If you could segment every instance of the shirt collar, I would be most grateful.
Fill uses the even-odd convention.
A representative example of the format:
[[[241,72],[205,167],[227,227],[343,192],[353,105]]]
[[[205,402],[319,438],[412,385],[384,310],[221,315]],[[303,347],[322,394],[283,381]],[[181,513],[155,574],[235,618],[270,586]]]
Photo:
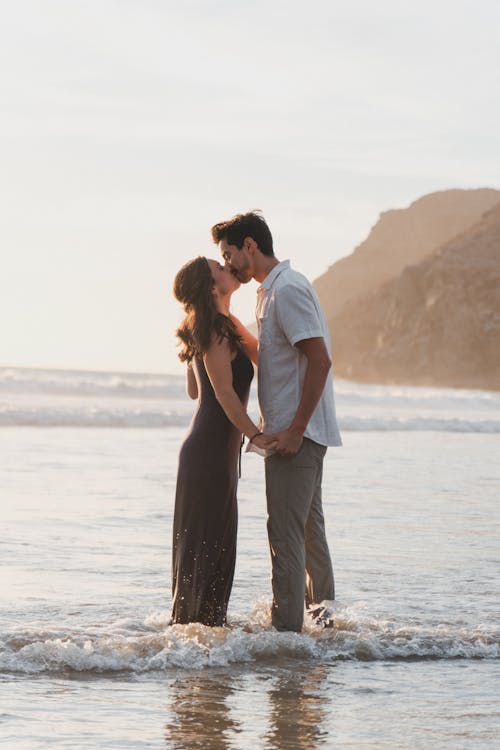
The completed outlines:
[[[273,285],[276,279],[283,270],[290,268],[290,260],[285,260],[280,262],[275,266],[272,269],[265,278],[257,290],[258,293],[264,290],[269,290]]]

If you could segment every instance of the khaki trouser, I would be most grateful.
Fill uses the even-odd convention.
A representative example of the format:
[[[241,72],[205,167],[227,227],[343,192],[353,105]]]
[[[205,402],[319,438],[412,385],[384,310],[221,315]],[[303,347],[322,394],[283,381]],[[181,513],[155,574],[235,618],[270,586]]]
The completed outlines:
[[[271,554],[273,602],[272,607],[272,624],[279,630],[301,631],[304,614],[304,604],[318,603],[325,599],[334,600],[334,578],[325,530],[322,502],[321,488],[323,461],[326,451],[325,447],[305,438],[299,451],[295,456],[287,457],[274,454],[265,459],[268,522],[267,526]]]

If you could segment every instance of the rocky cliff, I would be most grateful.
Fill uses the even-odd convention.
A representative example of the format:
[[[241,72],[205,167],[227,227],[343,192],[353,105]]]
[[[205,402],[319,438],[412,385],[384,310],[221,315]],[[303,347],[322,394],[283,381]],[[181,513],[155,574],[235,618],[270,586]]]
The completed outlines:
[[[437,219],[430,230],[420,227],[420,237],[425,236],[425,243],[415,242],[407,252],[410,263],[403,264],[403,249],[409,234],[408,225],[400,242],[394,234],[391,248],[400,247],[399,253],[371,245],[369,266],[373,273],[378,269],[377,259],[380,255],[382,270],[377,270],[379,279],[390,271],[389,256],[398,259],[399,269],[390,280],[370,285],[370,290],[360,291],[361,281],[343,291],[344,303],[340,304],[338,297],[331,306],[327,305],[341,282],[337,277],[328,294],[323,279],[318,287],[323,304],[329,311],[336,375],[358,381],[494,389],[500,389],[500,196],[497,191],[472,191],[474,207],[464,211],[450,223],[455,228],[477,209],[480,194],[488,202],[496,193],[497,205],[457,236],[427,254],[431,241],[445,232]],[[434,196],[427,196],[412,205],[408,211],[424,203]],[[417,263],[414,256],[421,251],[425,257]],[[382,235],[376,226],[369,237]],[[461,194],[459,201],[471,191],[450,191]],[[340,275],[347,284],[344,269]],[[335,273],[336,263],[328,273]],[[366,246],[362,257],[368,257]]]
[[[380,218],[367,237],[350,255],[337,262],[315,281],[314,285],[323,305],[327,318],[333,318],[349,300],[378,287],[383,283],[399,275],[406,266],[416,263],[445,243],[466,230],[479,220],[484,213],[500,202],[500,191],[485,188],[473,190],[448,190],[423,196],[405,209],[391,210],[381,214]]]

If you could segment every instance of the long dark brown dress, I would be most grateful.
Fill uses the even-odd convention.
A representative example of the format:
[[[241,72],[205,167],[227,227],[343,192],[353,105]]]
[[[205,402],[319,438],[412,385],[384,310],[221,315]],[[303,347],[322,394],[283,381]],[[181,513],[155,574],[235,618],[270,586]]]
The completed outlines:
[[[173,623],[199,622],[211,626],[225,625],[228,602],[233,580],[236,555],[238,462],[242,435],[229,420],[217,400],[202,360],[196,357],[193,362],[199,393],[198,405],[185,440],[180,451],[173,528],[172,573]],[[233,387],[246,409],[253,372],[252,364],[241,348],[232,362]]]

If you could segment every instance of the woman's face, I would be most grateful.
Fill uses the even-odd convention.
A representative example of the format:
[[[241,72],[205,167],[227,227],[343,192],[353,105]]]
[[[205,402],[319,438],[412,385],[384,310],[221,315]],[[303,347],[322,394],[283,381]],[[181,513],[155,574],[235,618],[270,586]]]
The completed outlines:
[[[215,287],[221,297],[232,294],[237,289],[240,287],[240,282],[231,271],[229,266],[222,266],[218,261],[207,258]]]

